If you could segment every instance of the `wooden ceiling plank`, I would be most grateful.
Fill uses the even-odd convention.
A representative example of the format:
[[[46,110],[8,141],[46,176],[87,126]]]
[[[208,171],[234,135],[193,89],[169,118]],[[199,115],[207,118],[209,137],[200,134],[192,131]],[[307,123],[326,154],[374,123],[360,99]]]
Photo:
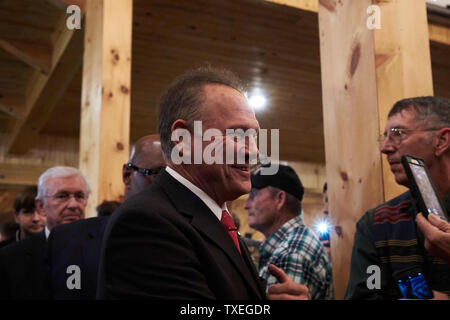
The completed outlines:
[[[38,44],[25,41],[8,39],[0,39],[0,48],[9,53],[15,57],[19,60],[32,67],[46,74],[50,73],[51,65],[51,51],[48,47]]]
[[[31,108],[27,115],[26,119],[22,121],[18,121],[11,135],[10,142],[8,146],[8,152],[16,154],[22,154],[26,153],[36,139],[38,134],[49,118],[52,113],[55,106],[62,96],[81,65],[82,58],[83,38],[83,31],[76,31],[73,36],[63,55],[46,81],[43,78],[42,81],[37,85],[42,87],[44,80],[45,84],[41,90],[35,90],[39,92],[37,99],[33,99]]]
[[[21,164],[0,163],[0,184],[5,185],[36,185],[39,177],[42,173],[51,166],[39,165],[32,166],[30,165],[25,166]]]
[[[23,96],[11,94],[0,93],[0,111],[1,111],[13,117],[13,118],[22,120],[26,117],[25,110],[25,100]]]
[[[265,1],[279,4],[297,8],[303,10],[314,12],[318,13],[318,0],[265,0]]]
[[[61,10],[63,10],[65,11],[69,5],[77,5],[79,8],[80,6],[80,11],[84,13],[85,11],[85,0],[45,0],[49,3],[55,7]]]

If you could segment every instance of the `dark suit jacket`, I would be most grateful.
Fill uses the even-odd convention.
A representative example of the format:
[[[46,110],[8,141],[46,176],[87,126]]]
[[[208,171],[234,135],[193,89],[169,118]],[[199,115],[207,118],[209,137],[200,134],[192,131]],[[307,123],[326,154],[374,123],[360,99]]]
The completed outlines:
[[[45,231],[42,231],[41,233],[7,246],[0,250],[0,299],[49,299],[48,286],[48,275],[45,263],[45,250],[46,244]]]
[[[48,241],[47,249],[48,261],[50,269],[50,284],[51,294],[54,299],[73,299],[84,300],[95,299],[96,293],[99,260],[100,256],[102,237],[109,217],[97,217],[93,218],[85,219],[66,224],[60,225],[52,229]],[[68,272],[68,266],[75,265],[80,268],[80,289],[75,288],[71,289],[67,286],[67,280],[74,275],[74,271]]]
[[[148,188],[125,202],[112,216],[106,230],[103,245],[99,276],[98,299],[121,299],[140,298],[163,299],[261,299],[265,297],[264,290],[245,245],[241,239],[242,257],[239,253],[233,241],[218,219],[198,197],[164,170]]]

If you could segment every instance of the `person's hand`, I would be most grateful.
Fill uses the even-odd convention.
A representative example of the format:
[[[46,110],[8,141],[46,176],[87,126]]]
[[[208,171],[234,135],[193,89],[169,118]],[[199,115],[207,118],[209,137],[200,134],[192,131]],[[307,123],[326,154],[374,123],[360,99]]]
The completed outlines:
[[[430,300],[450,300],[450,298],[446,293],[437,291],[436,290],[432,290],[434,297],[434,298]]]
[[[279,283],[270,286],[268,290],[267,298],[270,300],[308,300],[308,296],[309,292],[308,288],[304,285],[298,284],[292,281],[292,279],[281,269],[270,263],[267,270],[275,277],[276,277]]]
[[[433,294],[434,297],[431,299],[428,300],[450,300],[450,298],[446,293],[434,290],[432,290]],[[422,300],[420,299],[398,299],[401,300]]]
[[[442,259],[450,265],[450,223],[444,221],[437,217],[433,214],[428,214],[428,220],[424,218],[420,212],[416,218],[417,225],[422,231],[425,237],[425,249],[433,255]]]

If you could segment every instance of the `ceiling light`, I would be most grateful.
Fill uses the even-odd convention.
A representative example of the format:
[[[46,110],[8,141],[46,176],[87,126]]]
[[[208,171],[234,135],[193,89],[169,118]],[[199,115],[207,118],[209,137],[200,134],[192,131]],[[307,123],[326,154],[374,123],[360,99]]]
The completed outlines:
[[[255,110],[258,110],[263,108],[266,104],[266,99],[263,95],[259,94],[254,94],[249,97],[249,103],[251,107]]]

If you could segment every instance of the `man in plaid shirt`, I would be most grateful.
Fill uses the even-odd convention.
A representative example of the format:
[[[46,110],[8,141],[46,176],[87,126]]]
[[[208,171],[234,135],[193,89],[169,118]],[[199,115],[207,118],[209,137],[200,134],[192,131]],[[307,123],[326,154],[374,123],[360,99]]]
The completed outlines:
[[[304,193],[304,189],[299,178],[293,169],[288,166],[280,165],[278,172],[274,175],[263,175],[258,171],[251,175],[252,190],[244,206],[249,215],[249,225],[264,234],[266,239],[260,248],[259,275],[266,280],[267,287],[278,282],[268,271],[268,265],[273,264],[280,268],[297,283],[305,285],[309,288],[310,299],[333,299],[331,263],[325,250],[316,233],[304,225],[301,214],[301,202]]]

